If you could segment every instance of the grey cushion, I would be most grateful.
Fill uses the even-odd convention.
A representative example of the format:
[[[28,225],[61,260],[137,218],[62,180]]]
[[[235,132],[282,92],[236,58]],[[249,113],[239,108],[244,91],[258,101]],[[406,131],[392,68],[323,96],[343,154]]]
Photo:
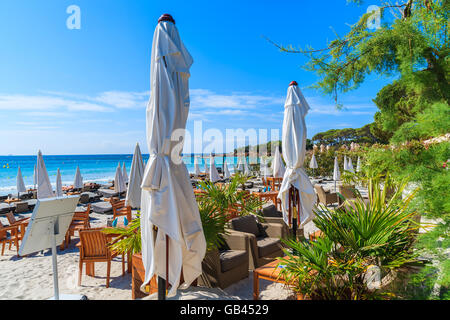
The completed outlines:
[[[282,212],[281,212],[277,210],[275,205],[271,204],[267,205],[268,204],[264,205],[262,211],[262,215],[266,217],[282,217]]]
[[[11,206],[9,204],[5,203],[0,203],[0,213],[2,214],[7,213],[11,211]]]
[[[113,212],[111,204],[108,202],[105,201],[101,202],[93,203],[91,206],[93,212],[105,214],[111,213]]]
[[[79,202],[83,204],[89,203],[90,199],[89,195],[85,193],[82,193],[80,196]]]
[[[27,203],[31,211],[34,208],[37,202],[37,199],[29,199],[31,200],[23,201]]]
[[[120,194],[119,193],[111,189],[99,189],[98,192],[102,195],[107,198],[112,197],[116,197]]]
[[[259,236],[260,232],[260,231],[257,225],[257,222],[254,216],[250,215],[249,215],[247,216],[246,216],[235,218],[231,220],[232,229],[239,231],[253,234],[257,237]]]
[[[281,243],[280,239],[274,238],[265,237],[263,238],[259,237],[258,239],[257,237],[257,244],[259,256],[262,257],[267,256],[281,248]]]
[[[238,250],[228,250],[220,252],[221,271],[224,272],[231,270],[241,265],[246,263],[246,261],[248,258],[246,251]]]

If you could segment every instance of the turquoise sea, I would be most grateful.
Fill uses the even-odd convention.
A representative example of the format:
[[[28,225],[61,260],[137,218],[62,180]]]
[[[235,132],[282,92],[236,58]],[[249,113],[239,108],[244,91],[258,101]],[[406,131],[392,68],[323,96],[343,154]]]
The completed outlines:
[[[121,167],[124,162],[129,176],[130,172],[132,159],[133,154],[113,154],[109,155],[44,155],[43,157],[49,176],[51,183],[55,188],[57,170],[59,167],[63,185],[72,185],[74,180],[77,164],[80,168],[80,171],[84,182],[106,183],[114,179],[116,168],[120,161]],[[36,161],[36,156],[0,156],[0,195],[16,194],[16,179],[18,166],[20,166],[24,181],[27,188],[33,187],[33,172]],[[189,171],[194,173],[194,159],[193,155],[184,155],[183,159]],[[227,157],[226,160],[231,173],[233,170],[233,165],[237,165],[238,157]],[[223,157],[216,156],[215,161],[217,167],[222,167],[223,163]],[[147,153],[142,155],[145,163],[149,157]],[[204,165],[203,161],[200,161],[200,170],[203,171]],[[206,157],[207,165],[211,161]]]

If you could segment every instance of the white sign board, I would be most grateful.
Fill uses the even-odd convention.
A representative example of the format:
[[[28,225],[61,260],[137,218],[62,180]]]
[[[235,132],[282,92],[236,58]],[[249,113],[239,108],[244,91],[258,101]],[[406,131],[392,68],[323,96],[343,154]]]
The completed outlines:
[[[79,196],[70,196],[66,197],[39,199],[34,209],[22,243],[19,250],[19,255],[21,256],[47,249],[52,247],[52,237],[55,233],[56,243],[59,244],[64,240],[68,227],[69,227],[79,199]]]

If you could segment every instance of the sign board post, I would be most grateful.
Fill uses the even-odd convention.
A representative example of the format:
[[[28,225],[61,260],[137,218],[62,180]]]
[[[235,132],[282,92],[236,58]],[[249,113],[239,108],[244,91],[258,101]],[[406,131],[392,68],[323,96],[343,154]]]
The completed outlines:
[[[54,285],[54,297],[50,298],[52,300],[66,299],[71,300],[83,299],[83,296],[77,295],[59,295],[57,260],[57,243],[64,241],[65,235],[69,227],[80,196],[68,196],[66,197],[59,197],[55,198],[39,199],[34,209],[19,250],[19,255],[22,256],[43,250],[51,248],[52,252],[53,275]]]

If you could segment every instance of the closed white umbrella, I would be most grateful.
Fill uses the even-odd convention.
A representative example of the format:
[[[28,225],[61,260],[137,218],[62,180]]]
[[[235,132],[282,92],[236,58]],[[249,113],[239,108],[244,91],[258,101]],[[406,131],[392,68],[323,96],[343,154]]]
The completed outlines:
[[[244,155],[244,175],[246,176],[250,176],[251,174],[247,161],[246,157]]]
[[[37,180],[37,174],[36,163],[34,166],[33,177],[34,190],[35,188],[36,190]]]
[[[240,158],[239,156],[238,161],[237,167],[235,171],[237,170],[238,171],[243,172],[244,168],[243,166],[243,162],[241,156]]]
[[[348,171],[352,172],[353,173],[354,173],[354,169],[353,167],[352,160],[349,156],[348,161],[348,166],[347,164]]]
[[[316,195],[311,182],[303,167],[306,151],[306,139],[307,133],[305,117],[309,109],[309,105],[303,96],[296,82],[291,82],[288,90],[285,104],[284,117],[282,131],[282,139],[283,155],[286,162],[286,169],[278,196],[282,203],[283,218],[286,224],[290,226],[291,220],[294,234],[296,233],[297,225],[303,226],[314,218],[313,207],[316,201]],[[289,192],[298,190],[299,202],[296,206],[298,211],[292,210],[292,216],[289,218]],[[292,191],[291,187],[295,188]]]
[[[272,168],[273,176],[276,177],[284,177],[285,173],[286,170],[282,160],[281,154],[279,150],[279,147],[276,148],[276,149],[274,158],[272,162]]]
[[[326,145],[322,144],[320,146],[320,151],[321,153],[325,152],[325,146]]]
[[[220,178],[219,174],[215,165],[214,156],[211,155],[210,158],[210,166],[209,177],[211,182],[215,182],[219,180],[220,180]]]
[[[133,155],[128,186],[127,190],[126,199],[126,204],[134,208],[141,208],[141,192],[142,194],[141,186],[144,173],[144,163],[142,157],[141,151],[138,143],[137,142]]]
[[[19,165],[18,169],[16,181],[16,186],[18,194],[19,195],[21,193],[26,192],[26,189],[22,175],[20,166]]]
[[[157,274],[159,285],[165,282],[159,279],[166,279],[171,286],[168,296],[174,295],[179,286],[181,271],[183,269],[184,287],[188,286],[202,274],[202,263],[206,250],[206,244],[199,212],[187,169],[183,161],[174,162],[170,157],[172,150],[180,142],[169,140],[174,130],[185,129],[189,108],[189,93],[188,80],[190,75],[189,70],[193,60],[181,41],[172,17],[163,14],[154,33],[151,61],[151,92],[147,110],[147,139],[150,156],[145,171],[142,185],[141,218],[142,259],[145,270],[145,277],[142,288],[150,281],[153,275]],[[154,241],[154,225],[159,229]]]
[[[335,180],[335,193],[336,191],[336,183],[339,179],[340,181],[340,172],[339,168],[338,161],[337,157],[335,157],[334,163],[333,178],[334,182]]]
[[[56,185],[55,193],[56,197],[61,197],[63,196],[62,185],[62,181],[59,167],[57,170]]]
[[[195,157],[194,160],[194,171],[195,175],[198,175],[196,176],[200,175],[201,172],[199,166],[198,157]]]
[[[231,175],[229,171],[228,166],[226,161],[224,161],[223,166],[223,179],[227,179],[231,177]]]
[[[343,169],[344,171],[348,171],[348,161],[346,156],[344,154],[344,158]]]
[[[260,165],[260,170],[261,174],[265,180],[269,176],[269,172],[267,164],[267,161],[263,158],[261,158]]]
[[[357,164],[356,172],[360,172],[361,170],[361,161],[359,156],[358,155]]]
[[[80,172],[79,166],[77,166],[75,177],[73,185],[74,189],[79,189],[83,188],[83,179]]]
[[[313,176],[314,174],[314,169],[317,169],[318,167],[317,161],[316,160],[314,152],[310,161],[309,166],[312,170],[313,168]]]
[[[203,158],[204,162],[204,167],[205,173],[206,175],[209,171],[209,169],[207,163],[206,158]]]
[[[39,150],[37,157],[36,171],[37,193],[37,197],[38,199],[42,199],[52,197],[54,196],[52,188],[46,168],[41,151]]]
[[[125,191],[126,191],[126,187],[125,182],[123,178],[123,174],[121,169],[120,162],[119,162],[117,167],[114,181],[114,191],[119,193],[119,194]]]
[[[123,169],[123,178],[125,183],[128,183],[129,181],[129,180],[125,164],[125,162],[123,162],[122,171]]]

